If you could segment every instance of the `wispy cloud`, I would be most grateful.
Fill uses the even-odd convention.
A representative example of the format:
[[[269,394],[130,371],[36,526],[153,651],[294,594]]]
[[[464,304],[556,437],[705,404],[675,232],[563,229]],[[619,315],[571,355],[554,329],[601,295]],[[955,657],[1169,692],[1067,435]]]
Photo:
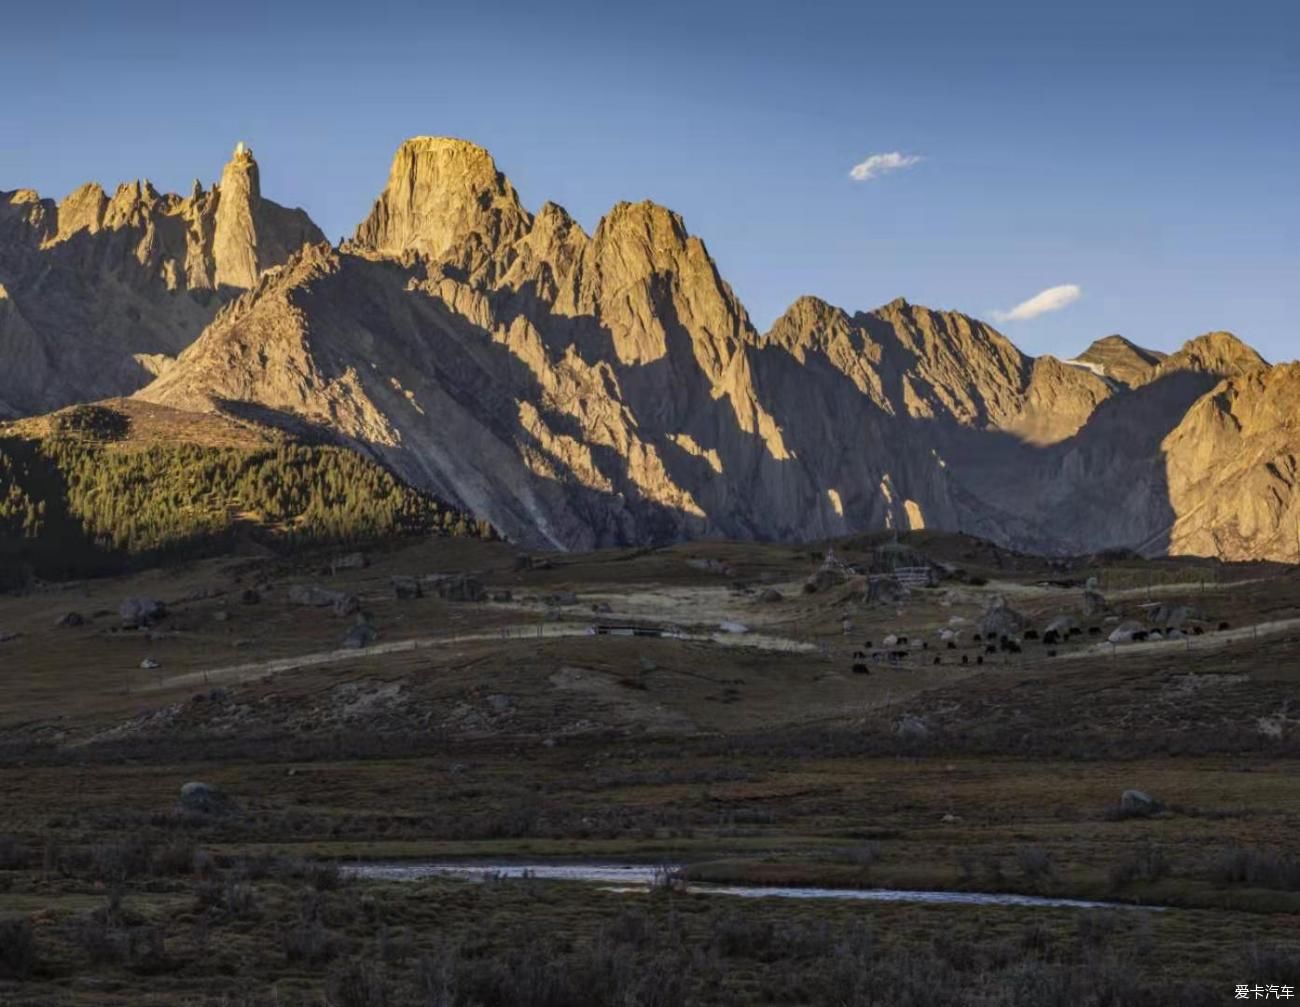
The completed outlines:
[[[864,182],[884,174],[913,166],[921,161],[922,157],[918,155],[906,155],[895,151],[884,153],[872,154],[861,162],[853,166],[848,175],[855,181]]]
[[[1082,289],[1076,284],[1064,284],[1045,289],[1007,311],[992,311],[993,320],[1000,322],[1029,320],[1043,314],[1061,310],[1079,299],[1082,295]]]

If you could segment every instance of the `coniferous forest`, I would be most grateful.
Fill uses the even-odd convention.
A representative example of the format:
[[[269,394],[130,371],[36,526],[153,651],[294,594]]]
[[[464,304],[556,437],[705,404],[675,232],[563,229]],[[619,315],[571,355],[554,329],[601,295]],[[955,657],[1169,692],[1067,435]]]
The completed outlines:
[[[62,414],[45,437],[0,436],[0,587],[15,587],[34,576],[49,579],[114,573],[171,559],[196,558],[226,549],[245,537],[280,550],[369,541],[401,535],[441,534],[492,537],[491,527],[402,482],[386,468],[343,447],[291,442],[231,448],[162,441],[138,446],[125,440],[127,418],[106,407],[84,406]]]

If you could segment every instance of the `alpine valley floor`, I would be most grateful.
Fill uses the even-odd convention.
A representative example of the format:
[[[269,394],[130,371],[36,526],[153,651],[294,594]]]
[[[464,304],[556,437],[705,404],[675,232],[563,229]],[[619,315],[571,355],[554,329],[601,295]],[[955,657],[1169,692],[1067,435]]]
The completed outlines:
[[[1216,1004],[1232,1001],[1236,985],[1300,984],[1300,572],[1287,566],[1105,556],[1053,563],[956,536],[912,532],[805,546],[703,543],[668,548],[522,556],[506,543],[435,537],[349,555],[253,550],[119,577],[48,585],[0,598],[0,1001],[16,1005],[377,1005]],[[352,878],[339,866],[374,860],[685,864],[684,873],[637,894],[559,880],[435,877],[404,883]],[[1113,909],[718,898],[686,891],[684,882],[1015,893],[1125,904]],[[868,604],[865,570],[896,548],[946,571],[936,584]],[[1146,635],[1177,615],[1184,629],[1172,639],[1102,642],[1131,621]],[[981,630],[992,611],[1026,620],[1007,644]],[[167,614],[137,619],[127,598],[161,601]],[[1046,623],[1064,614],[1079,628],[1044,643]]]

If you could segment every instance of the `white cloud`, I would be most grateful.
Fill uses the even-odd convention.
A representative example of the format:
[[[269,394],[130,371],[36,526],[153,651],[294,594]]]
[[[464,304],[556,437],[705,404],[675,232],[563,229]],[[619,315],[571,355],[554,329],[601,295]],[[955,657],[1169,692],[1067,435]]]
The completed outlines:
[[[893,171],[913,166],[923,159],[917,155],[905,155],[896,151],[869,155],[864,161],[853,166],[849,174],[854,181],[863,182]]]
[[[1076,284],[1065,284],[1052,287],[1044,290],[1007,311],[994,311],[991,316],[998,322],[1029,320],[1043,314],[1060,310],[1078,300],[1082,295],[1082,289]]]

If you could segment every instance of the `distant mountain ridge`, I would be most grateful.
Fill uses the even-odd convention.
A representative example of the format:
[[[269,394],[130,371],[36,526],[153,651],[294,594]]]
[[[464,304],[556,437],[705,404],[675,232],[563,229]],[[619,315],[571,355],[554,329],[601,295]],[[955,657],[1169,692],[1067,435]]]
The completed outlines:
[[[254,284],[262,271],[281,264],[305,244],[323,241],[323,236],[304,211],[287,209],[261,196],[258,166],[251,153],[241,144],[216,185],[205,191],[197,179],[189,196],[159,193],[146,179],[120,185],[110,197],[96,182],[79,187],[58,203],[25,189],[0,193],[0,349],[6,366],[0,370],[0,414],[29,415],[92,399],[127,394],[145,385],[200,333],[223,303]]]
[[[1228,333],[1211,333],[1166,356],[1108,336],[1071,361],[1028,357],[992,327],[965,315],[896,302],[854,314],[803,296],[761,335],[699,241],[676,213],[649,202],[617,204],[588,235],[561,207],[548,203],[531,214],[485,150],[463,140],[420,136],[400,146],[385,188],[352,239],[335,249],[304,230],[242,221],[233,249],[258,248],[258,259],[224,254],[248,289],[213,310],[203,329],[138,397],[175,408],[306,420],[383,461],[403,477],[528,544],[573,548],[707,536],[800,540],[889,527],[958,529],[1029,550],[1073,553],[1123,545],[1158,552],[1203,551],[1207,541],[1225,558],[1296,558],[1297,544],[1270,523],[1287,521],[1295,506],[1295,429],[1280,418],[1293,386],[1261,379],[1277,370]],[[1217,442],[1245,466],[1232,484],[1280,501],[1207,504],[1204,494],[1225,492],[1210,470],[1228,472],[1224,459],[1202,457],[1188,423],[1223,431],[1246,413],[1258,420],[1239,444],[1223,434]],[[278,245],[248,240],[252,233],[278,233]]]

